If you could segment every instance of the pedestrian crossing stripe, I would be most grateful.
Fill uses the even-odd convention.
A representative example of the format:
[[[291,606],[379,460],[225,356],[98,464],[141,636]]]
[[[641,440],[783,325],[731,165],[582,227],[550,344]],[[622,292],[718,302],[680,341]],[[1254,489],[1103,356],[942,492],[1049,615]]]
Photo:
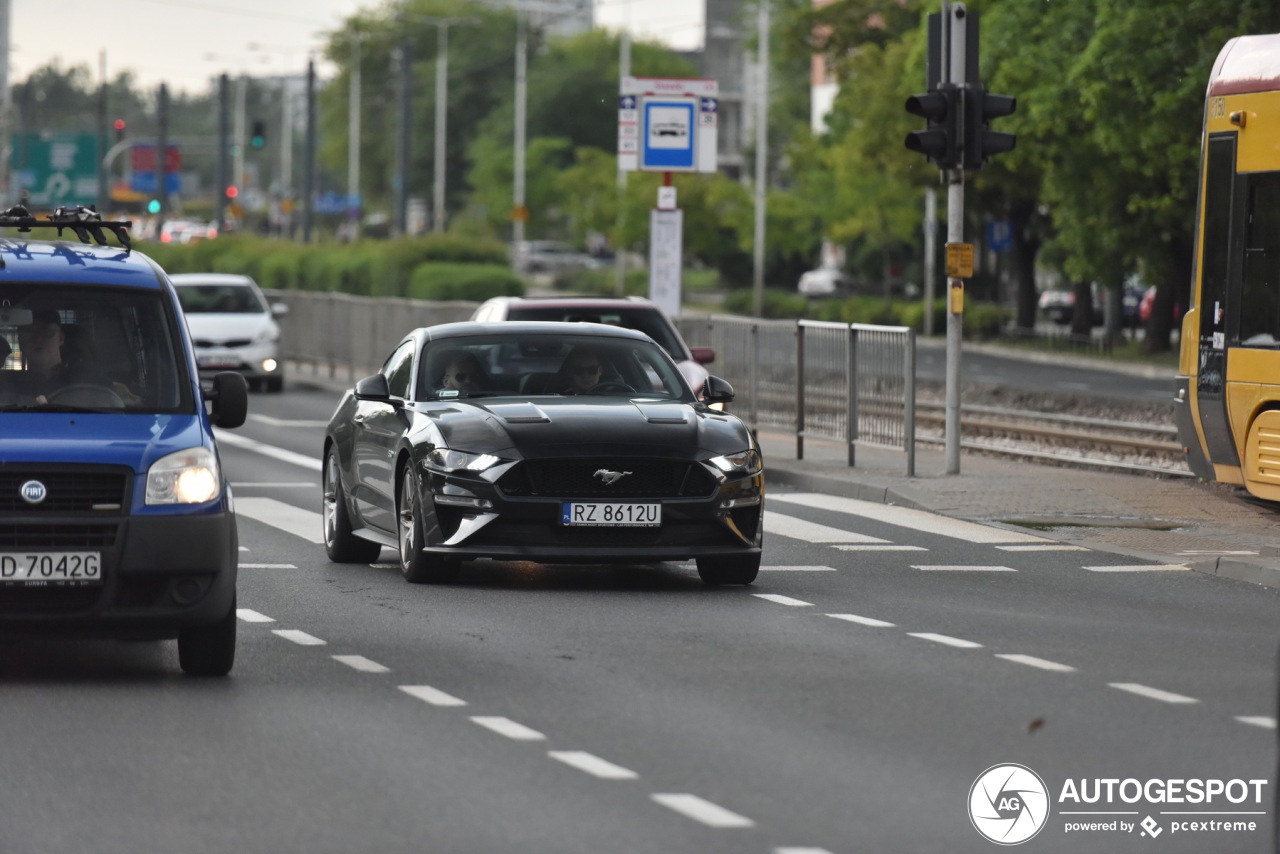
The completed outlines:
[[[974,543],[1051,543],[1048,539],[949,517],[921,510],[815,493],[774,493],[769,496],[769,502],[781,502],[858,516],[932,534]]]

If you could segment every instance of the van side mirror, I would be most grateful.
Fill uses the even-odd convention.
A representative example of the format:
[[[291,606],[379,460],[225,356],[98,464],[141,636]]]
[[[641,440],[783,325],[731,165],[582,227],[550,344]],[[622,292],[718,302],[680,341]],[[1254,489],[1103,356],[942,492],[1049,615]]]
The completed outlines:
[[[227,428],[239,427],[245,422],[247,415],[248,390],[245,378],[237,372],[226,371],[218,373],[213,377],[211,390],[207,396],[212,405],[211,417],[215,426]]]

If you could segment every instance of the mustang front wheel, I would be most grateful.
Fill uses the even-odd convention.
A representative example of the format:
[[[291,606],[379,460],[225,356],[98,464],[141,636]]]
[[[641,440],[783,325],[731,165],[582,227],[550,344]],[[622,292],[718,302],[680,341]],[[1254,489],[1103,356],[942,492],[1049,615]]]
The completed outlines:
[[[400,565],[402,574],[407,581],[414,584],[433,583],[448,583],[456,579],[460,568],[459,562],[424,552],[421,547],[425,542],[421,502],[417,478],[410,465],[402,468],[400,496],[398,503]]]

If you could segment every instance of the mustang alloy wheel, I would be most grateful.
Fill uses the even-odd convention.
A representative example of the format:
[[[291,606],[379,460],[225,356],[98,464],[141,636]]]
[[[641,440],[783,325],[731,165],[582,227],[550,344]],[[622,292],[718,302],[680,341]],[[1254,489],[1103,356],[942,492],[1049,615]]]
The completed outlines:
[[[460,569],[460,562],[422,551],[421,547],[425,542],[420,494],[417,477],[410,465],[404,465],[401,474],[401,485],[397,507],[398,523],[398,533],[401,572],[405,579],[413,584],[434,583],[448,583],[456,579]]]
[[[324,541],[326,552],[331,561],[342,563],[371,563],[377,560],[382,547],[377,543],[361,539],[353,535],[340,477],[336,451],[331,449],[326,456],[322,489],[323,494],[322,509]]]

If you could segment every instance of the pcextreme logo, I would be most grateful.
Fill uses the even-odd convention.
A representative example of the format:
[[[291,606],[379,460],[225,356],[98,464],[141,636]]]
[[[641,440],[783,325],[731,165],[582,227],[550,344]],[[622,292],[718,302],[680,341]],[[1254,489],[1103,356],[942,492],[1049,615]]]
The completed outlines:
[[[1031,839],[1039,833],[1049,818],[1050,801],[1047,788],[1041,777],[1031,769],[1017,764],[1000,764],[988,768],[974,782],[970,790],[968,806],[971,821],[976,830],[987,839],[1000,845],[1016,845]]]

